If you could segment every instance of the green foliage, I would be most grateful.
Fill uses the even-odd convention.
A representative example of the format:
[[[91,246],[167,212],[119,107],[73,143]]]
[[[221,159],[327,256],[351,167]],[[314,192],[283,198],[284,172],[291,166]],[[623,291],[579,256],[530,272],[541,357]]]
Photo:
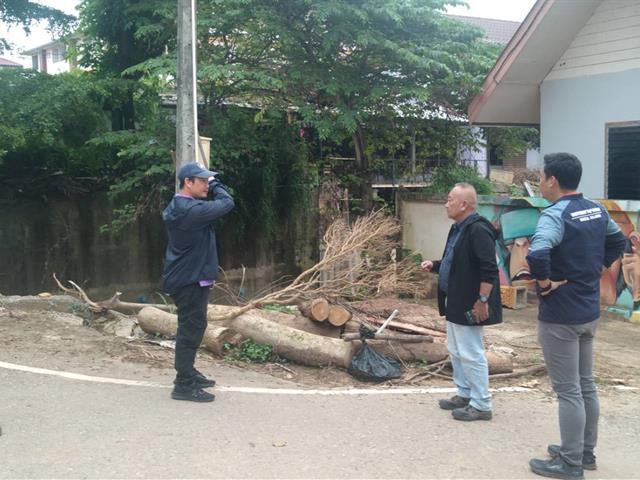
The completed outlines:
[[[175,26],[176,2],[169,0],[147,0],[143,2],[136,0],[82,0],[79,6],[80,16],[79,34],[82,40],[78,47],[78,51],[81,65],[91,68],[106,76],[120,75],[126,69],[149,59],[161,55],[167,46],[175,45]],[[133,75],[136,79],[140,75]]]
[[[285,115],[274,111],[266,112],[259,123],[254,120],[256,110],[228,107],[212,107],[203,112],[202,134],[216,139],[211,145],[211,166],[221,173],[221,180],[234,188],[236,208],[222,220],[233,226],[233,233],[238,239],[259,234],[271,239],[293,211],[302,211],[309,207],[310,190],[313,186],[311,173],[314,167],[308,164],[309,154],[305,143],[298,134],[298,129],[288,123]]]
[[[261,307],[261,308],[265,310],[273,311],[290,314],[296,314],[298,311],[296,307],[291,306],[287,305],[273,304],[268,304]]]
[[[229,358],[233,360],[238,361],[257,363],[264,363],[270,361],[273,356],[273,348],[271,345],[261,344],[257,343],[250,339],[246,339],[242,342],[234,349]]]
[[[539,141],[540,135],[539,130],[535,128],[513,127],[489,127],[484,129],[484,134],[487,141],[487,148],[494,151],[496,157],[502,160],[506,160],[511,158],[516,155],[520,154],[528,149],[539,148]]]
[[[314,126],[321,138],[340,142],[373,119],[417,116],[423,119],[425,112],[440,110],[442,103],[460,111],[479,84],[496,52],[487,53],[489,47],[479,41],[480,31],[444,16],[445,0],[377,1],[337,2],[333,0],[291,0],[280,2],[265,0],[210,0],[199,5],[199,22],[202,35],[217,40],[203,43],[199,52],[201,89],[212,104],[231,98],[254,102],[258,99],[264,107],[282,108],[293,104],[302,123]]]
[[[105,115],[102,109],[106,92],[103,85],[88,74],[77,74],[73,73],[51,76],[28,70],[12,70],[0,70],[0,170],[0,175],[10,175],[14,177],[35,176],[39,173],[62,171],[79,176],[96,174],[103,167],[92,147],[86,144],[87,140],[106,131]]]
[[[478,194],[488,195],[492,194],[492,187],[489,180],[479,176],[477,171],[473,167],[454,163],[450,163],[443,166],[437,167],[434,171],[429,187],[427,187],[427,193],[434,195],[445,195],[454,187],[456,183],[468,183],[474,186]]]
[[[510,184],[508,190],[509,196],[513,197],[517,197],[524,196],[526,192],[525,192],[523,188],[518,185],[514,184]]]
[[[49,30],[53,36],[58,38],[69,31],[67,30],[75,23],[75,18],[57,9],[29,0],[0,0],[0,24],[15,25],[21,25],[26,34],[30,33],[30,25],[34,22],[38,22],[42,21],[46,22]],[[0,53],[10,47],[6,39],[0,37]]]

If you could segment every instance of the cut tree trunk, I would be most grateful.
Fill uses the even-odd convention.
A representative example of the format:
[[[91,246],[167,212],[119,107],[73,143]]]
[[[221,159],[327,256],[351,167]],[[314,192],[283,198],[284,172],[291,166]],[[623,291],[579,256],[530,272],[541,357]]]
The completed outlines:
[[[160,334],[166,336],[175,336],[177,331],[177,316],[153,307],[146,307],[141,309],[137,316],[138,323],[144,332],[152,334]],[[218,355],[223,355],[225,343],[236,345],[242,341],[242,336],[227,327],[210,324],[206,328],[202,343],[206,349]]]
[[[272,345],[276,354],[302,364],[317,366],[326,365],[334,365],[347,368],[353,354],[353,347],[345,342],[338,338],[330,338],[287,326],[268,319],[262,315],[283,318],[279,312],[271,312],[260,310],[251,310],[245,313],[225,322],[224,325],[259,343]],[[231,312],[239,307],[231,307],[219,305],[209,305],[208,310],[209,321]]]
[[[340,328],[335,327],[327,322],[320,322],[314,321],[299,314],[295,315],[276,311],[259,309],[251,309],[247,313],[258,316],[285,326],[293,328],[313,334],[337,339],[340,338]],[[214,323],[213,318],[225,316],[236,311],[241,307],[226,306],[222,305],[210,304],[208,307],[208,316],[209,322]]]
[[[367,340],[367,343],[377,351],[392,358],[399,359],[405,362],[427,361],[429,363],[435,363],[448,357],[448,351],[446,345],[440,342],[432,343],[427,342],[413,343],[407,343],[394,341],[380,340]],[[352,343],[359,349],[362,343],[361,341],[353,341]]]
[[[354,351],[351,343],[336,339],[316,335],[282,325],[255,315],[245,313],[234,318],[227,323],[230,328],[258,343],[272,345],[274,353],[283,357],[305,365],[320,366],[333,365],[346,368],[350,362]]]
[[[350,311],[343,307],[338,305],[331,305],[329,310],[328,321],[330,324],[338,327],[343,325],[350,319],[352,315]]]
[[[489,367],[489,375],[498,374],[509,373],[513,372],[513,360],[511,356],[503,355],[493,352],[487,351],[486,356]]]
[[[304,303],[299,305],[299,309],[302,314],[308,318],[320,322],[327,320],[329,316],[330,310],[330,306],[327,300],[323,298],[316,298],[309,302]]]

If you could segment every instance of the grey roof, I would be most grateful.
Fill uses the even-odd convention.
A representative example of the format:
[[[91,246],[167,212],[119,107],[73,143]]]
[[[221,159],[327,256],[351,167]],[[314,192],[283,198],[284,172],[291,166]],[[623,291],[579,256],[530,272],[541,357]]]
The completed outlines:
[[[450,17],[455,19],[481,28],[487,33],[485,37],[487,41],[502,44],[507,44],[513,36],[520,25],[520,22],[502,20],[476,17],[456,15],[447,15]]]
[[[20,64],[4,58],[0,57],[0,67],[22,67],[22,65]]]

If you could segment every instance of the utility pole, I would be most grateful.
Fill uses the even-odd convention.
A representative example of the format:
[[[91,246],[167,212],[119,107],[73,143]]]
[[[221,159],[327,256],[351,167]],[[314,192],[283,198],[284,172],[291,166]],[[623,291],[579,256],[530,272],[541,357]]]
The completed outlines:
[[[178,47],[177,52],[177,97],[176,136],[176,174],[183,165],[190,162],[196,162],[198,145],[197,108],[196,63],[196,0],[177,0],[178,9],[177,22]],[[176,176],[176,192],[178,189],[178,181]]]

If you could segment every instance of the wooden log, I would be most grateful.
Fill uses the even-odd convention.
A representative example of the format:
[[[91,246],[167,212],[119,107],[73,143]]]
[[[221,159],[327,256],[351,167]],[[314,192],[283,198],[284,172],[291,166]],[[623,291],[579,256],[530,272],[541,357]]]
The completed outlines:
[[[382,333],[380,334],[376,334],[374,339],[379,340],[395,341],[411,343],[429,342],[433,343],[433,336],[412,334],[388,333]],[[360,336],[359,333],[346,333],[348,334],[343,334],[342,339],[345,341],[351,341],[360,340]]]
[[[316,366],[325,366],[332,365],[346,368],[350,362],[354,352],[353,344],[345,341],[312,334],[276,323],[258,316],[245,313],[234,318],[228,322],[228,326],[239,333],[254,340],[258,343],[272,345],[274,353],[302,364]]]
[[[399,359],[406,362],[426,361],[430,363],[435,363],[448,357],[448,351],[446,345],[439,342],[429,343],[431,342],[407,343],[394,341],[380,340],[369,340],[366,342],[377,351],[392,358]],[[361,341],[350,342],[359,349],[362,343]]]
[[[446,331],[446,320],[442,317],[420,316],[411,315],[403,314],[401,311],[396,320],[400,322],[405,323],[432,330],[439,331],[445,333]]]
[[[301,313],[308,318],[320,322],[327,320],[330,310],[330,306],[327,300],[323,298],[317,298],[302,304],[298,307]]]
[[[427,361],[429,363],[433,363],[441,361],[448,357],[448,352],[446,344],[440,341],[429,343],[425,342],[417,343],[407,343],[395,341],[379,340],[367,340],[367,343],[379,352],[392,358],[400,359],[405,362]],[[493,352],[486,352],[490,375],[500,374],[504,374],[513,372],[513,362],[510,356],[501,355]],[[351,342],[359,349],[362,342],[358,341]]]
[[[340,328],[335,327],[327,322],[316,322],[299,314],[295,315],[282,312],[260,309],[252,309],[246,313],[264,318],[285,326],[293,328],[313,334],[337,339],[340,338]],[[213,304],[208,305],[208,318],[209,322],[216,322],[216,318],[225,316],[238,310],[240,307]]]
[[[388,325],[387,329],[394,330],[406,333],[411,333],[423,335],[428,335],[436,337],[442,337],[446,336],[446,333],[441,331],[427,328],[393,320]],[[380,318],[367,317],[366,321],[372,325],[381,326],[385,320]],[[347,322],[346,326],[351,324],[354,322]],[[348,328],[353,328],[353,326],[349,326]]]
[[[486,356],[489,367],[489,375],[498,374],[509,373],[513,372],[513,358],[509,355],[504,355],[489,351],[486,351]]]
[[[328,321],[330,324],[338,327],[343,325],[350,319],[352,315],[350,311],[343,307],[339,305],[331,305],[329,310]]]
[[[138,323],[144,332],[152,334],[160,334],[166,336],[175,336],[177,329],[177,316],[153,307],[146,307],[141,309],[137,316]],[[205,332],[202,343],[203,347],[212,352],[218,355],[222,355],[225,350],[225,343],[236,345],[242,341],[242,336],[231,329],[224,326],[209,324]]]

